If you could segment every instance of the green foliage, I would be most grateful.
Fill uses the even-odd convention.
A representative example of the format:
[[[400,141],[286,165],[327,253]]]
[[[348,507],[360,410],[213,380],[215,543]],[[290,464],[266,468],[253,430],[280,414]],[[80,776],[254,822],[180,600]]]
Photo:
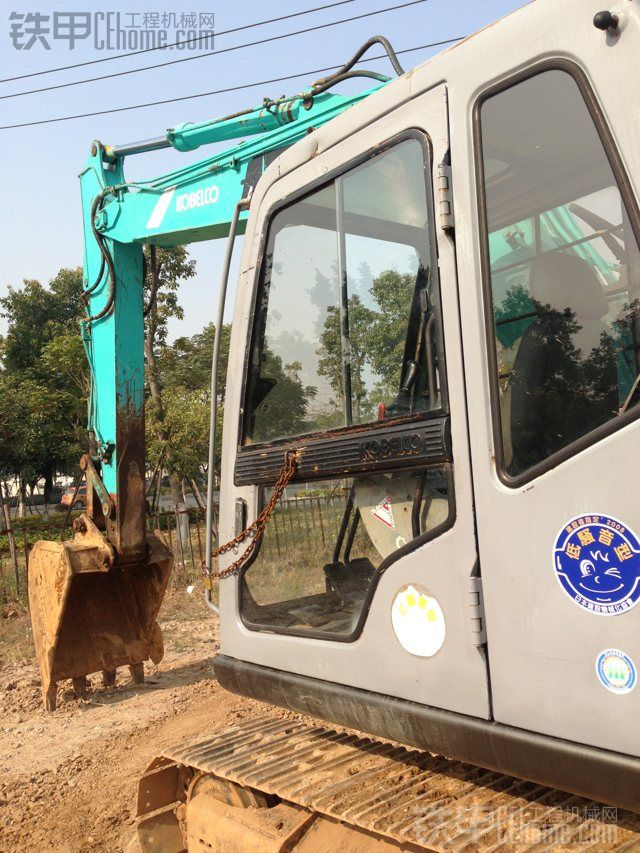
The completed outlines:
[[[372,281],[371,293],[378,306],[367,334],[367,354],[374,372],[395,395],[398,389],[410,314],[411,305],[416,284],[416,275],[412,273],[401,274],[388,269]]]
[[[32,379],[5,373],[0,375],[0,431],[2,438],[0,445],[0,463],[2,474],[20,476],[27,481],[32,481],[45,477],[51,478],[56,471],[64,470],[78,459],[79,451],[79,423],[74,422],[74,411],[69,409],[75,401],[70,402],[68,394]]]
[[[206,463],[208,452],[209,422],[209,393],[198,390],[192,390],[180,386],[164,389],[162,399],[164,410],[164,416],[161,421],[155,415],[152,402],[148,407],[146,439],[148,460],[151,466],[158,464],[162,458],[164,470],[182,476],[196,476]]]
[[[145,319],[145,351],[147,367],[147,381],[150,397],[147,409],[146,428],[148,461],[154,468],[160,464],[172,477],[174,499],[178,500],[178,477],[191,476],[197,473],[207,452],[202,455],[203,417],[206,410],[201,394],[190,394],[189,389],[175,388],[175,393],[171,393],[164,387],[162,354],[173,349],[167,345],[167,325],[170,318],[183,319],[183,312],[178,301],[178,289],[181,282],[195,276],[195,261],[189,260],[186,249],[181,246],[170,249],[156,249],[156,276],[159,287]],[[154,280],[150,248],[145,247],[145,258],[148,272],[145,284],[146,303],[152,299],[151,292]]]
[[[515,284],[507,290],[501,303],[494,305],[494,318],[498,339],[503,346],[510,348],[525,332],[534,319],[530,316],[524,316],[534,311],[534,305],[527,289],[521,284]]]
[[[66,512],[50,512],[45,523],[40,515],[30,515],[24,518],[12,518],[12,528],[17,546],[21,551],[26,543],[30,546],[43,539],[49,539],[54,540],[59,538],[61,527],[65,540],[73,537],[73,531],[71,527],[72,521],[82,513],[73,510],[67,523]],[[0,533],[0,557],[10,555],[10,548],[7,533]]]
[[[5,370],[11,372],[39,371],[39,361],[44,347],[59,335],[66,332],[78,332],[77,322],[82,311],[82,270],[78,269],[62,269],[49,283],[48,289],[36,280],[25,280],[20,290],[9,286],[7,295],[0,299],[0,313],[9,323],[8,332],[2,343],[2,357]]]
[[[196,262],[188,258],[188,251],[183,245],[169,249],[156,248],[156,257],[160,287],[153,309],[146,318],[146,333],[152,336],[154,345],[162,346],[166,345],[167,335],[167,323],[170,318],[183,319],[184,314],[178,300],[178,290],[182,282],[191,278],[196,275]],[[149,302],[151,283],[151,260],[149,247],[147,245],[144,250],[147,273],[145,284],[145,300]]]
[[[44,346],[41,355],[41,364],[43,371],[43,378],[54,385],[61,393],[67,395],[69,404],[77,402],[79,393],[83,402],[81,415],[84,419],[86,407],[84,403],[89,392],[89,371],[84,346],[78,331],[75,327],[72,331],[65,331],[54,338]]]
[[[47,287],[34,280],[25,281],[21,288],[9,287],[7,295],[0,300],[0,312],[8,322],[8,332],[0,344],[0,476],[16,476],[28,483],[44,477],[49,484],[57,473],[72,471],[82,451],[85,440],[87,398],[90,385],[88,364],[79,331],[79,320],[84,312],[81,269],[62,269]],[[146,320],[146,334],[152,348],[160,351],[156,389],[163,395],[149,402],[147,423],[150,461],[158,461],[164,444],[165,467],[172,472],[190,475],[197,473],[206,461],[208,434],[208,403],[211,350],[214,332],[212,325],[192,339],[181,339],[172,347],[167,344],[167,326],[169,319],[183,316],[178,300],[180,282],[195,276],[195,261],[189,259],[184,246],[169,250],[157,249],[160,286],[155,303]],[[230,328],[225,327],[223,346],[223,377],[226,369]],[[145,299],[149,300],[151,279],[149,250],[145,247],[148,273],[145,285]],[[160,440],[161,424],[165,426],[165,441]]]
[[[251,390],[258,405],[248,405],[249,409],[253,408],[253,424],[249,425],[249,432],[255,442],[270,441],[284,436],[307,432],[316,426],[309,423],[308,410],[310,402],[318,392],[314,386],[305,386],[300,377],[302,366],[298,360],[284,365],[282,358],[274,354],[266,344],[263,348],[261,377]],[[261,397],[266,402],[263,408]]]
[[[363,375],[366,359],[367,331],[374,320],[375,312],[365,306],[357,294],[352,294],[348,301],[351,388],[354,421],[361,421],[367,393]],[[318,363],[318,373],[328,377],[333,388],[339,399],[343,399],[343,384],[341,322],[340,311],[337,306],[329,306],[326,310],[325,326],[320,338],[321,345]]]
[[[375,408],[378,402],[392,400],[398,392],[408,326],[416,279],[414,273],[401,274],[392,270],[385,271],[373,280],[366,280],[367,270],[363,268],[360,281],[352,283],[348,304],[353,416],[356,422],[375,417]],[[342,350],[339,307],[334,305],[327,308],[324,328],[320,337],[321,346],[318,354],[319,374],[327,376],[339,399],[343,399]],[[365,379],[366,375],[371,380],[368,388]]]
[[[79,334],[78,321],[82,311],[82,271],[78,269],[62,269],[46,288],[35,280],[25,281],[21,290],[9,287],[7,296],[0,300],[1,314],[8,320],[8,331],[2,342],[2,367],[0,371],[0,476],[18,476],[31,483],[43,477],[49,485],[56,473],[71,470],[80,455],[86,410],[86,399],[89,381],[87,361]]]
[[[173,344],[160,350],[158,359],[163,386],[167,388],[174,387],[182,387],[193,390],[206,390],[210,389],[212,355],[215,338],[215,325],[209,322],[200,333],[190,337],[182,337],[175,340]],[[222,335],[220,347],[220,369],[218,383],[220,399],[224,398],[231,332],[231,324],[225,324],[222,329]]]
[[[180,337],[171,345],[166,344],[158,348],[157,365],[162,407],[161,417],[156,403],[152,400],[147,407],[147,452],[150,465],[155,468],[162,458],[164,470],[179,476],[195,477],[206,468],[208,454],[211,366],[212,353],[215,339],[215,326],[211,323],[193,337]],[[223,405],[231,332],[231,325],[223,326],[221,344],[217,425],[219,438],[222,433]],[[220,444],[218,440],[218,467]]]

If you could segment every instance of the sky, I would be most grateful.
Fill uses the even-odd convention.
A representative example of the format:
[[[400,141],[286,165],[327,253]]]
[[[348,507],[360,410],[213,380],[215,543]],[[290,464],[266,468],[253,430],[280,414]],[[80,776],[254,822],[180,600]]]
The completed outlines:
[[[113,145],[162,135],[167,128],[186,121],[201,122],[260,104],[263,98],[296,92],[317,77],[316,69],[344,63],[371,35],[385,34],[397,51],[469,34],[524,4],[521,0],[430,0],[363,19],[270,42],[268,38],[394,6],[407,0],[354,0],[297,17],[224,35],[222,31],[326,5],[332,0],[275,0],[269,4],[252,0],[194,0],[190,5],[162,0],[152,3],[114,0],[106,6],[73,0],[58,4],[0,0],[0,80],[87,61],[117,56],[126,51],[115,44],[117,23],[127,38],[140,38],[140,29],[165,31],[168,43],[186,37],[189,16],[206,30],[213,13],[215,44],[191,50],[166,49],[0,84],[0,125],[16,124],[185,96],[300,73],[299,79],[163,105],[31,127],[0,130],[0,156],[3,202],[0,206],[0,295],[4,295],[9,285],[19,289],[24,279],[51,280],[61,267],[81,266],[83,250],[78,176],[94,138]],[[170,338],[198,333],[215,315],[225,240],[194,244],[189,251],[197,263],[197,276],[183,284],[179,293],[185,320],[171,322]],[[215,146],[185,154],[170,149],[128,158],[124,165],[127,179],[149,179],[210,155]],[[442,48],[404,52],[399,58],[405,69],[418,65]],[[108,79],[104,75],[186,57],[199,57],[189,61]],[[101,77],[94,82],[12,98],[5,96],[83,79]],[[226,316],[231,317],[241,242],[237,241]],[[71,48],[64,13],[78,13],[73,20],[78,38]],[[107,43],[104,18],[95,18],[106,10],[113,13],[111,45]],[[218,55],[210,53],[248,42],[259,44]],[[383,73],[393,74],[385,60],[370,65]],[[353,80],[337,91],[353,92],[362,84]],[[29,26],[41,34],[29,48]],[[0,318],[0,335],[6,330],[6,322]],[[35,24],[29,13],[43,16]]]

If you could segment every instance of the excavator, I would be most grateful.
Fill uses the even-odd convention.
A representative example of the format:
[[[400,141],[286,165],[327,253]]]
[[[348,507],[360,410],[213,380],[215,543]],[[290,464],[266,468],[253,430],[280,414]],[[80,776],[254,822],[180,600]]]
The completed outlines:
[[[162,534],[146,530],[144,415],[144,251],[227,237],[216,326],[221,327],[235,236],[245,234],[236,290],[224,407],[218,548],[214,549],[211,513],[217,435],[219,335],[213,352],[205,596],[220,616],[221,647],[212,667],[226,690],[285,709],[185,741],[159,754],[138,782],[136,842],[143,851],[457,850],[640,849],[640,504],[637,493],[640,468],[640,152],[637,122],[640,1],[618,0],[606,10],[595,0],[536,0],[406,73],[386,39],[372,38],[342,68],[299,92],[219,120],[175,126],[159,137],[116,146],[95,141],[80,179],[84,215],[86,316],[80,325],[92,373],[88,452],[82,459],[89,501],[70,542],[38,542],[29,559],[30,604],[45,705],[54,711],[57,683],[68,678],[81,696],[90,672],[113,684],[118,667],[129,666],[134,680],[144,679],[144,661],[163,657],[157,617],[173,561]],[[154,180],[125,179],[124,161],[161,148],[185,152],[223,141],[234,145]],[[383,46],[397,75],[393,80],[359,66],[373,43]],[[341,96],[334,87],[355,77],[374,78],[364,91]]]

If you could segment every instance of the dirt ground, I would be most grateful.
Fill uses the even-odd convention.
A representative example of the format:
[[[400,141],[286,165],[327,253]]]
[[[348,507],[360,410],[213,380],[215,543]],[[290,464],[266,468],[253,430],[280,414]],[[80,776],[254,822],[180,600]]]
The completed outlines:
[[[42,708],[38,670],[33,658],[29,620],[26,608],[18,603],[0,606],[0,853],[39,851],[117,853],[125,850],[135,835],[134,806],[138,779],[155,756],[187,737],[201,737],[240,721],[263,715],[305,719],[280,709],[228,693],[214,680],[212,660],[218,650],[218,622],[205,606],[201,596],[176,588],[172,589],[159,616],[165,643],[165,657],[159,665],[145,664],[146,683],[134,686],[126,669],[119,670],[116,688],[103,688],[100,676],[93,676],[86,701],[75,699],[68,683],[59,688],[57,710],[49,715]],[[584,845],[574,843],[568,847],[552,844],[549,849],[582,850]],[[546,831],[551,824],[542,823],[538,829]],[[625,849],[640,849],[637,841]]]
[[[29,622],[26,613],[17,609],[0,615],[4,624],[0,640],[0,851],[121,851],[133,836],[136,780],[156,754],[184,737],[220,728],[253,715],[268,713],[283,714],[262,704],[226,693],[215,681],[211,662],[218,649],[218,623],[200,602],[186,592],[174,591],[164,606],[160,621],[165,640],[165,656],[160,665],[145,664],[146,684],[132,685],[127,669],[119,670],[116,688],[104,689],[98,676],[92,677],[87,701],[76,701],[70,689],[59,691],[57,712],[47,715],[41,705],[38,670],[29,653]]]

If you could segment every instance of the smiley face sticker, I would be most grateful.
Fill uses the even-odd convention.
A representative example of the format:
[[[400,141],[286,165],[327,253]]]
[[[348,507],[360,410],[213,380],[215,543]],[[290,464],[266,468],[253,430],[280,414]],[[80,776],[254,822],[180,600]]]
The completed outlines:
[[[556,537],[553,556],[556,578],[565,592],[577,605],[594,614],[609,616],[625,613],[640,601],[640,543],[636,535],[627,525],[612,517],[600,514],[592,514],[573,518],[565,524]]]

